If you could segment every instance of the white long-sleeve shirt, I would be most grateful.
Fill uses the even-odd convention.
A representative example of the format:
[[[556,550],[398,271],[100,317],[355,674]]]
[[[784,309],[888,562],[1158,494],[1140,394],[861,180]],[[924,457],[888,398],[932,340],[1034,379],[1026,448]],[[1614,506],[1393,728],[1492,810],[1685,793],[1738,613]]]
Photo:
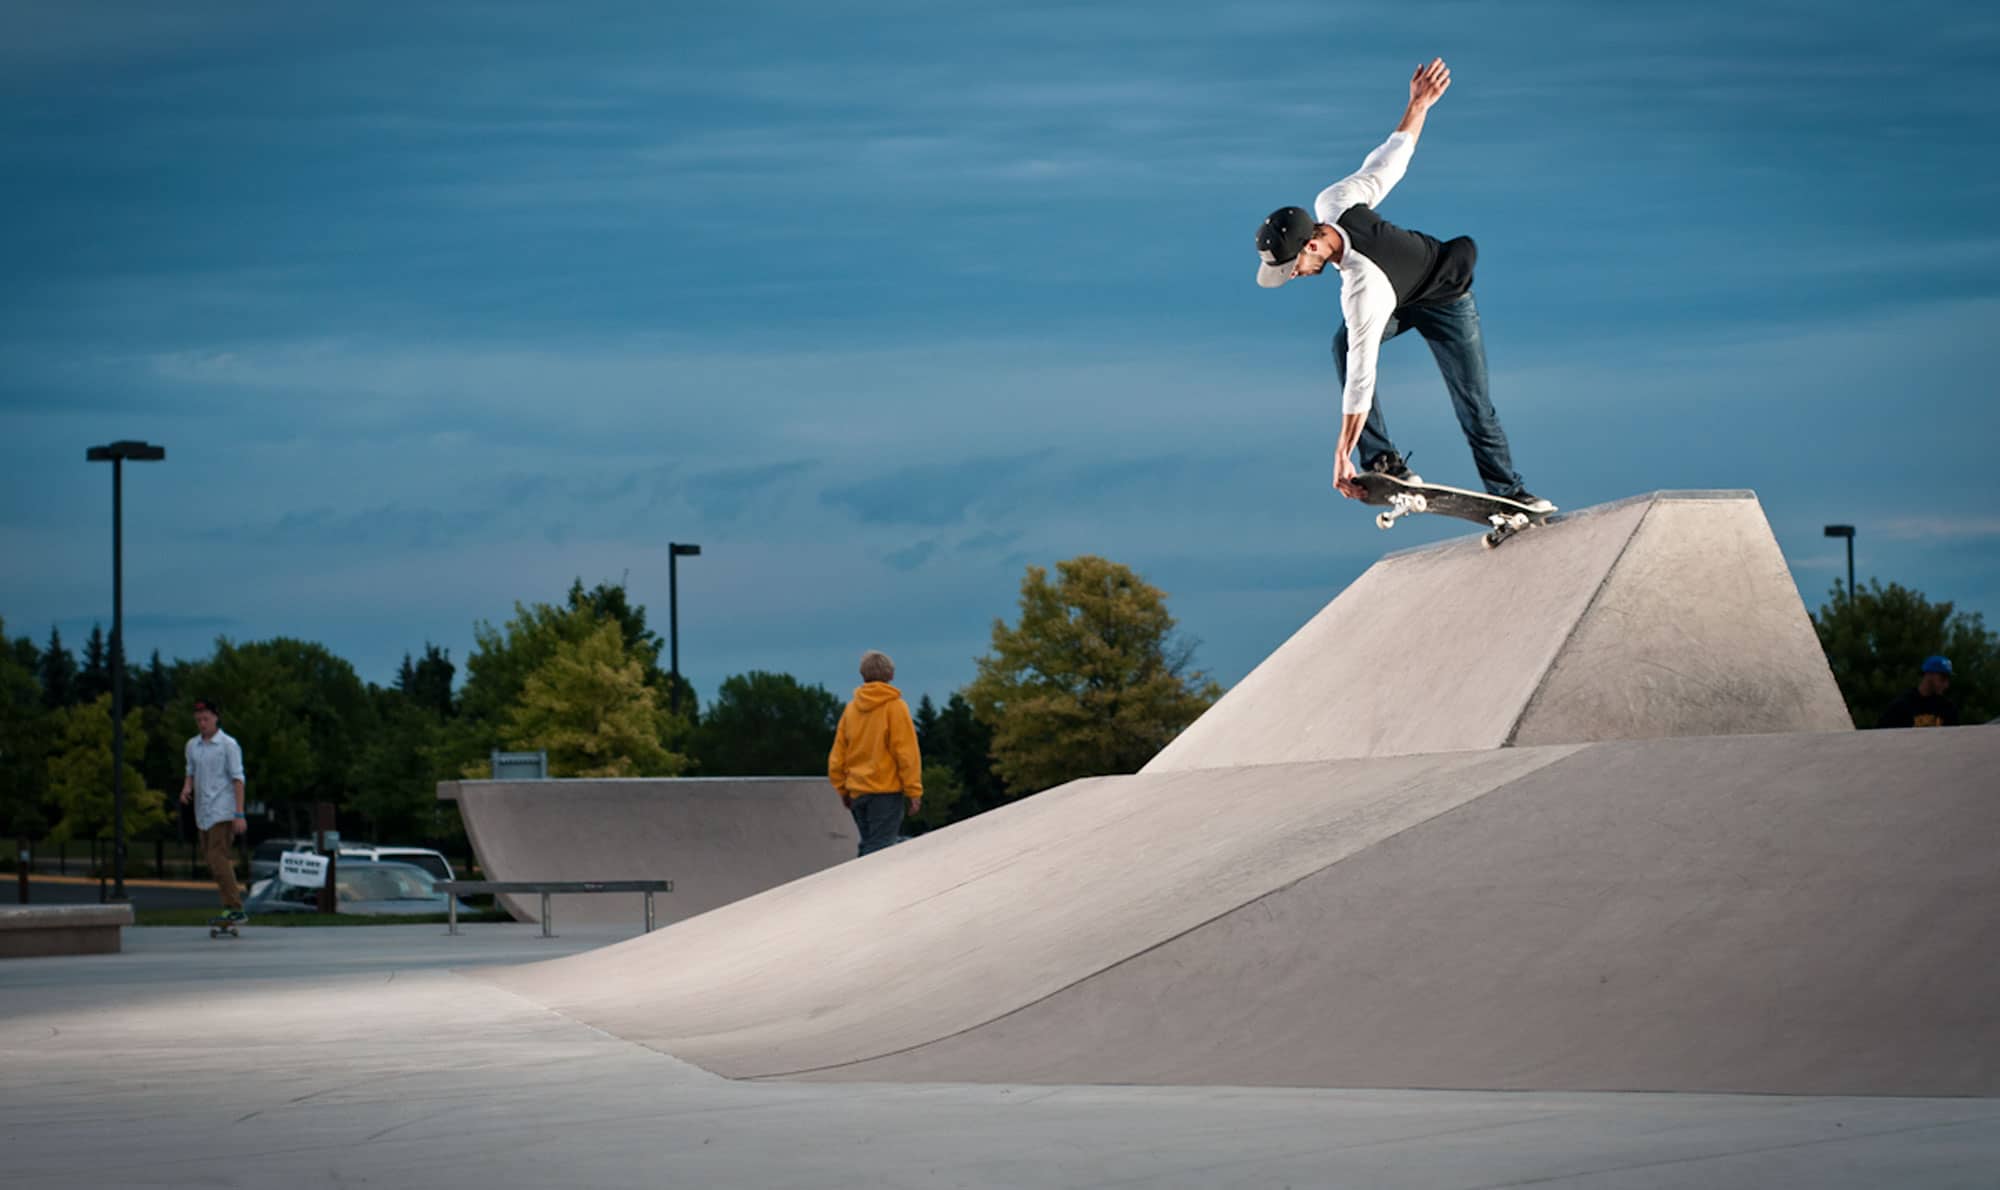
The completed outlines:
[[[1355,247],[1352,236],[1343,229],[1343,252],[1337,268],[1341,284],[1341,303],[1348,334],[1347,370],[1342,399],[1343,414],[1366,414],[1371,408],[1376,386],[1376,372],[1381,336],[1397,306],[1396,288],[1381,266]],[[1414,152],[1417,137],[1399,130],[1366,156],[1359,170],[1323,189],[1315,200],[1315,217],[1322,223],[1338,226],[1340,217],[1355,205],[1377,206],[1404,176]]]
[[[245,780],[241,747],[234,738],[219,729],[211,740],[197,735],[190,738],[185,748],[185,771],[193,786],[196,825],[205,831],[219,823],[231,821],[238,813],[233,783]]]

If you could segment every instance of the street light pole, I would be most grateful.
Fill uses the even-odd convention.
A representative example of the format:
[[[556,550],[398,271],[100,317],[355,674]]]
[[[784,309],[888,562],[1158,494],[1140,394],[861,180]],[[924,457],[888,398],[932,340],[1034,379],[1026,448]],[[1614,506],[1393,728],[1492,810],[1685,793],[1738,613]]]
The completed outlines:
[[[114,835],[113,866],[114,871],[113,900],[124,902],[126,898],[124,883],[126,853],[123,784],[122,780],[124,745],[124,656],[122,632],[122,462],[128,459],[135,461],[159,461],[165,458],[165,447],[130,440],[123,440],[103,446],[87,448],[86,461],[110,461],[113,473],[113,560],[114,606],[110,646],[112,657],[112,712],[113,760],[112,767]]]
[[[678,712],[678,691],[681,683],[678,659],[677,605],[677,558],[684,556],[698,556],[702,553],[699,545],[670,543],[670,664],[671,668],[670,697],[670,712]]]
[[[1849,605],[1853,607],[1855,578],[1854,571],[1854,549],[1855,527],[1851,525],[1826,525],[1824,529],[1824,536],[1832,538],[1844,538],[1846,542],[1847,564],[1847,594]]]

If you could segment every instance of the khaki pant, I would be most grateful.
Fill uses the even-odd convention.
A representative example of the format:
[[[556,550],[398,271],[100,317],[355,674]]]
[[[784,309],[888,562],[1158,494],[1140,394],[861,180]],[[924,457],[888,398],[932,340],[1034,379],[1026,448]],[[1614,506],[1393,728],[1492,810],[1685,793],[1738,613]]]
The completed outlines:
[[[235,848],[234,824],[230,821],[224,821],[202,831],[203,850],[210,871],[218,887],[223,907],[228,910],[240,910],[244,904],[234,872]]]

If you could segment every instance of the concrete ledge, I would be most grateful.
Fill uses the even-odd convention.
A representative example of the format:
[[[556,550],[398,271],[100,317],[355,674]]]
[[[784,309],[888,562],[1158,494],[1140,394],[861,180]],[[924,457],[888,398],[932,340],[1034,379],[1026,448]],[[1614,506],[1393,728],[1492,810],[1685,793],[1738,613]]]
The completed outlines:
[[[119,953],[122,947],[122,928],[133,924],[134,918],[129,904],[0,907],[0,958]]]

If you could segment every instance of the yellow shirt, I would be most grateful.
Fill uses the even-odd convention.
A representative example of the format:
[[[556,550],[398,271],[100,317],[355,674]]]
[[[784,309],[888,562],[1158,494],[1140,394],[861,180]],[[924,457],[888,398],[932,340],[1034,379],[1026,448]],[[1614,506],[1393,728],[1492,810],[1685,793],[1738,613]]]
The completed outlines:
[[[900,793],[909,798],[922,797],[921,763],[915,730],[908,705],[895,687],[883,682],[869,682],[858,688],[842,715],[828,761],[829,781],[847,798],[879,793]]]

